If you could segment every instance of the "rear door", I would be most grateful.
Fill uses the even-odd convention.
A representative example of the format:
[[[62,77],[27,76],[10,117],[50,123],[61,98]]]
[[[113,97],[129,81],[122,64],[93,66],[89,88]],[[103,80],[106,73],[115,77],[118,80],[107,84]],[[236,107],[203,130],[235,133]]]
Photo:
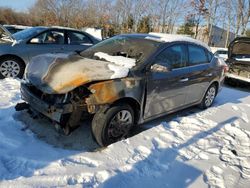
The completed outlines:
[[[188,53],[189,59],[187,67],[188,87],[187,93],[187,97],[185,102],[187,105],[190,104],[197,102],[202,98],[204,93],[207,89],[209,85],[209,84],[213,79],[215,75],[214,76],[213,67],[210,63],[211,57],[208,56],[208,51],[204,48],[200,46],[192,44],[188,44]]]
[[[144,114],[144,118],[147,119],[153,116],[157,116],[163,114],[172,110],[177,109],[185,105],[186,98],[187,94],[188,84],[188,79],[186,71],[186,67],[188,59],[187,52],[187,48],[185,44],[175,44],[163,50],[153,61],[151,68],[147,73],[147,88],[146,92],[147,94]]]

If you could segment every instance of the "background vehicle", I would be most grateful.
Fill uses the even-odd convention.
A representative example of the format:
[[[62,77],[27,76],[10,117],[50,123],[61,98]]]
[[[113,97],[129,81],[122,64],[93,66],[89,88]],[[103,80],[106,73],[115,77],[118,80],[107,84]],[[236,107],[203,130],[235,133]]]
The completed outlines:
[[[125,137],[134,125],[145,122],[163,115],[186,108],[190,106],[199,104],[203,108],[207,108],[211,106],[220,88],[221,83],[224,78],[224,68],[206,45],[192,38],[180,36],[151,33],[147,34],[120,35],[106,40],[86,50],[79,54],[64,55],[60,54],[38,56],[29,64],[26,71],[25,80],[21,86],[22,98],[28,103],[21,103],[16,106],[16,110],[22,110],[28,108],[41,113],[48,117],[61,126],[65,134],[69,134],[71,130],[78,126],[80,120],[83,115],[95,114],[92,123],[92,131],[96,140],[101,146],[105,146]]]
[[[217,50],[214,54],[214,55],[219,57],[223,59],[225,62],[228,58],[228,50],[226,49],[221,49]]]
[[[30,26],[16,25],[2,25],[12,34],[13,34],[17,32],[22,31],[22,30],[32,28]]]
[[[227,62],[229,66],[229,70],[227,74],[226,75],[226,81],[231,84],[236,85],[240,83],[246,84],[250,87],[250,38],[246,37],[238,37],[231,42],[229,46],[228,56],[228,60]]]
[[[17,77],[22,78],[26,64],[31,60],[31,58],[37,55],[48,53],[63,53],[75,51],[82,51],[99,42],[99,40],[84,32],[76,30],[70,28],[54,27],[35,27],[23,30],[12,35],[2,26],[0,29],[1,36],[0,43],[0,78],[11,77]]]

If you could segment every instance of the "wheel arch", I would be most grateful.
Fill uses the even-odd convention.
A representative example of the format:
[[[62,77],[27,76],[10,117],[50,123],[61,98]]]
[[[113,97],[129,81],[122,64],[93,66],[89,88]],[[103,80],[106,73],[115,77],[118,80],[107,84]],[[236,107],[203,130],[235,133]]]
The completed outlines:
[[[19,73],[15,76],[21,79],[23,76],[25,71],[26,65],[24,60],[20,57],[16,55],[12,54],[3,54],[5,55],[1,55],[0,58],[1,66],[3,62],[7,60],[11,60],[11,59],[15,61],[16,61],[16,62],[19,66],[20,68]],[[0,77],[1,79],[5,78],[5,76],[0,73]]]
[[[12,54],[5,54],[0,56],[0,60],[1,60],[8,57],[12,57],[17,59],[20,60],[20,61],[24,67],[25,69],[26,66],[25,61],[19,56]]]
[[[213,81],[209,86],[208,88],[212,85],[214,84],[216,87],[216,96],[218,94],[219,88],[219,82],[217,81]]]
[[[137,124],[139,120],[140,116],[140,103],[135,99],[131,97],[123,97],[125,98],[121,98],[113,102],[111,105],[112,106],[119,104],[127,104],[131,106],[134,112],[135,124]]]

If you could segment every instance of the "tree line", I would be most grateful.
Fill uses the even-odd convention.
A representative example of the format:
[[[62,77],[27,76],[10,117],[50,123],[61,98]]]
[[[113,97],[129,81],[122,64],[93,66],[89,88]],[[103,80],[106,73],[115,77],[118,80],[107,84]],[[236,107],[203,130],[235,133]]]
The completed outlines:
[[[210,37],[212,25],[217,25],[228,32],[232,32],[236,35],[245,35],[249,33],[247,26],[250,21],[250,0],[37,0],[35,4],[26,12],[17,12],[8,8],[0,8],[0,24],[17,24],[34,26],[41,25],[48,26],[57,25],[76,28],[91,27],[102,28],[105,36],[110,36],[121,33],[130,33],[134,32],[145,33],[152,31],[170,33],[176,32],[191,35],[196,38],[200,28],[205,26],[207,31],[206,34]]]

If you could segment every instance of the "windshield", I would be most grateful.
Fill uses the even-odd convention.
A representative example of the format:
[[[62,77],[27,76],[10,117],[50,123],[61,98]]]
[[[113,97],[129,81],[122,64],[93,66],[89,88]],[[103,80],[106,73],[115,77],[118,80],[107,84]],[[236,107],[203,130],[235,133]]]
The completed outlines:
[[[129,61],[130,60],[134,59],[137,65],[138,64],[145,61],[162,43],[156,41],[148,40],[144,38],[140,37],[128,36],[120,36],[112,37],[112,38],[105,40],[86,50],[82,52],[81,53],[80,55],[87,58],[101,60],[106,61],[110,61],[110,56],[117,57],[122,57],[124,61],[126,57]]]
[[[29,39],[29,38],[34,36],[34,35],[38,34],[46,29],[47,28],[39,27],[33,27],[35,28],[31,28],[23,30],[14,34],[13,33],[13,37],[17,40]]]

